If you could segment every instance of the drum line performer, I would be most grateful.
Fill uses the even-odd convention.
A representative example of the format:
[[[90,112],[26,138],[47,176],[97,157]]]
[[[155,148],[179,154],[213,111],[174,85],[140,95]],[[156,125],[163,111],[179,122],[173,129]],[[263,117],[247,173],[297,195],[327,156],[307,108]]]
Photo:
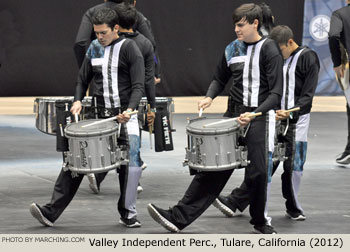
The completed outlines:
[[[340,42],[344,47],[348,55],[350,55],[350,0],[346,0],[348,5],[333,12],[332,14],[330,27],[329,34],[329,47],[331,54],[332,61],[334,66],[334,70],[337,76],[344,77],[345,66],[342,62],[341,57],[341,51]],[[348,129],[347,144],[344,151],[336,158],[336,162],[343,165],[346,164],[350,164],[350,109],[348,101],[346,106],[347,114],[347,119]],[[350,56],[348,59],[350,65]],[[347,84],[350,85],[350,83]]]
[[[90,81],[94,79],[93,83],[95,88],[94,95],[97,101],[98,117],[103,118],[115,116],[121,127],[118,143],[128,154],[129,163],[121,165],[118,169],[119,176],[120,194],[118,205],[118,210],[120,214],[120,224],[129,227],[140,227],[141,223],[137,219],[136,203],[137,193],[137,187],[141,173],[141,168],[138,162],[139,143],[137,115],[130,117],[129,112],[137,108],[144,91],[144,64],[142,55],[135,42],[118,35],[119,26],[118,16],[114,10],[107,8],[102,8],[95,13],[92,20],[97,39],[91,43],[79,72],[73,106],[71,110],[72,114],[79,114],[82,108],[81,102],[84,97]],[[46,226],[52,226],[72,200],[78,189],[84,176],[80,174],[74,174],[70,171],[62,169],[56,181],[51,202],[43,206],[33,203],[30,207],[31,214],[42,224]]]
[[[274,109],[278,106],[282,93],[282,73],[283,59],[275,42],[267,38],[262,38],[258,32],[262,22],[262,10],[257,4],[243,4],[233,12],[233,21],[238,39],[227,46],[221,61],[215,71],[214,79],[211,84],[204,99],[197,106],[204,109],[210,106],[213,99],[223,91],[226,84],[232,75],[233,82],[230,91],[235,107],[233,112],[234,116],[239,116],[238,121],[240,125],[244,127],[249,125],[246,136],[248,151],[248,158],[251,162],[246,169],[246,179],[251,186],[250,201],[251,222],[254,226],[254,232],[261,233],[276,233],[273,227],[268,225],[264,214],[268,190],[267,186],[272,167],[272,158],[275,117]],[[148,204],[148,211],[153,219],[171,232],[178,232],[188,226],[208,208],[219,195],[233,172],[233,169],[221,171],[199,172],[195,175],[184,196],[175,206],[168,210],[161,209],[152,204]],[[263,116],[252,119],[244,116],[253,112],[263,112]],[[234,47],[233,43],[241,43],[242,46]],[[232,48],[239,48],[233,51]]]
[[[138,32],[134,32],[132,27],[135,25],[137,14],[135,7],[123,3],[117,5],[114,9],[119,17],[119,35],[134,41],[140,50],[142,54],[144,59],[145,71],[145,92],[147,99],[148,104],[150,104],[150,110],[147,114],[147,119],[148,125],[153,125],[156,111],[155,108],[156,101],[155,100],[154,68],[154,54],[153,47],[150,41],[144,36]],[[99,192],[101,183],[104,179],[107,174],[107,172],[95,174],[96,182],[96,188],[95,186],[91,188],[95,193]],[[139,191],[140,186],[139,184],[138,189]]]
[[[92,18],[94,14],[97,11],[102,8],[114,8],[123,3],[128,4],[135,6],[137,1],[131,0],[104,0],[104,2],[88,9],[84,14],[81,21],[76,37],[74,48],[75,57],[80,68],[82,64],[87,50],[92,40],[96,38],[93,28]],[[152,44],[155,51],[156,49],[156,43],[152,31],[150,22],[141,12],[137,11],[137,15],[135,24],[133,28],[145,36]],[[92,191],[97,194],[100,190],[99,186],[99,182],[97,181],[94,173],[87,174],[89,181],[89,186]],[[154,60],[155,60],[157,68],[157,73],[155,79],[158,82],[160,82],[160,63],[158,55]],[[146,170],[147,166],[139,156],[142,168]],[[93,85],[92,88],[90,86],[90,92],[93,93]]]
[[[318,82],[318,76],[320,65],[317,54],[311,49],[305,46],[299,46],[294,40],[294,36],[292,30],[287,26],[282,25],[276,27],[271,31],[270,36],[279,46],[285,61],[283,68],[283,95],[281,101],[281,110],[277,110],[276,120],[281,120],[282,128],[287,129],[285,137],[281,134],[277,136],[281,141],[286,142],[286,155],[287,159],[283,162],[283,174],[281,175],[282,185],[282,193],[285,200],[286,212],[286,216],[293,220],[305,220],[306,218],[298,198],[299,189],[306,159],[307,145],[307,137],[310,121],[310,113],[313,99]],[[228,217],[234,217],[238,208],[241,213],[249,204],[249,187],[245,180],[244,180],[240,187],[236,188],[227,196],[219,196],[213,204],[217,208]],[[288,113],[284,111],[290,109],[300,107],[299,111]],[[273,163],[273,174],[279,166],[279,161]]]

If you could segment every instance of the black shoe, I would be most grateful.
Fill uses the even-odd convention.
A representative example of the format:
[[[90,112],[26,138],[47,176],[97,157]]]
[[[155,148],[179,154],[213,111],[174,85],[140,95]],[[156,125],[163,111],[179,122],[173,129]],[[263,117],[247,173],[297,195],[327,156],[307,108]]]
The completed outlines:
[[[119,223],[125,226],[125,227],[132,228],[136,228],[141,227],[141,222],[136,219],[136,217],[129,219],[125,219],[127,218],[120,217]]]
[[[169,220],[171,218],[166,218],[167,212],[164,210],[159,208],[152,204],[148,204],[148,206],[147,208],[150,215],[156,222],[160,224],[166,229],[172,232],[178,232],[181,230],[177,227]]]
[[[232,217],[237,216],[236,211],[237,210],[232,204],[227,197],[222,196],[218,196],[218,198],[211,204],[215,207],[219,209],[222,213],[228,217]]]
[[[295,213],[288,211],[287,210],[285,216],[290,219],[292,220],[299,221],[304,221],[306,218],[304,214],[300,213]]]
[[[350,153],[346,151],[343,152],[343,153],[339,155],[339,156],[336,160],[337,163],[340,164],[349,164],[350,162]]]
[[[254,225],[253,232],[253,233],[260,234],[277,234],[277,232],[272,226],[268,225]]]
[[[54,226],[53,225],[53,222],[50,221],[45,217],[40,208],[36,203],[32,203],[30,206],[30,212],[34,218],[38,220],[39,222],[45,226],[50,227]]]

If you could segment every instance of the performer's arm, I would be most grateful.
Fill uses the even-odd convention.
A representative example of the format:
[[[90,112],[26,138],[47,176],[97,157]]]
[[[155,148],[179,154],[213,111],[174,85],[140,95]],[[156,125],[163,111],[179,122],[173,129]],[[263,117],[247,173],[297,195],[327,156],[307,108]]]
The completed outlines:
[[[300,112],[299,110],[300,115],[305,113],[304,111],[308,112],[311,108],[312,104],[312,99],[313,99],[318,82],[318,77],[320,66],[319,60],[315,52],[311,51],[307,53],[306,53],[300,57],[305,57],[302,60],[303,63],[301,67],[302,72],[304,72],[305,79],[303,84],[301,93],[299,98],[296,104],[295,103],[295,107],[300,107]]]
[[[260,112],[265,113],[272,109],[276,109],[279,106],[283,90],[283,57],[279,53],[272,57],[268,57],[265,64],[266,66],[266,71],[267,79],[269,87],[269,95],[265,100],[254,112]]]
[[[209,98],[213,99],[219,95],[225,88],[225,86],[228,82],[231,76],[231,72],[228,66],[227,67],[227,62],[225,56],[226,55],[223,55],[220,62],[219,63],[216,68],[214,75],[214,77],[207,91],[206,96],[207,97],[211,97]]]
[[[332,14],[330,27],[329,34],[329,47],[331,54],[334,67],[337,67],[341,65],[341,61],[340,40],[340,35],[343,29],[343,23],[342,21],[336,12]]]
[[[144,60],[142,55],[139,49],[135,43],[136,42],[130,41],[127,45],[127,55],[130,68],[130,77],[132,89],[130,98],[128,108],[132,109],[136,109],[138,106],[144,92],[145,73],[145,69]]]
[[[76,61],[77,59],[78,67],[80,68],[83,63],[86,51],[91,41],[91,39],[93,32],[93,27],[91,19],[88,14],[88,12],[86,12],[83,16],[77,33],[75,42],[74,46],[74,50]]]

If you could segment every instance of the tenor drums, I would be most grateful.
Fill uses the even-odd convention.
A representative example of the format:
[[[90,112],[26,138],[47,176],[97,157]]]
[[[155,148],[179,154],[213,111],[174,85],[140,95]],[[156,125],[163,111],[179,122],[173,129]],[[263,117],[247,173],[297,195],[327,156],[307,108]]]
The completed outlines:
[[[117,144],[117,140],[118,124],[115,122],[108,122],[88,127],[81,127],[83,126],[99,120],[94,119],[92,120],[87,120],[69,124],[65,129],[65,135],[68,139],[69,143],[68,160],[68,169],[74,172],[83,174],[92,173],[99,173],[114,169],[120,166],[121,162],[121,151]]]
[[[42,98],[36,98],[34,102],[34,112],[36,115],[36,128],[42,132],[51,135],[56,135],[56,110],[55,105],[56,101],[60,100],[66,103],[67,103],[70,107],[73,101],[73,97],[44,97]]]
[[[186,150],[186,156],[185,163],[191,168],[200,171],[216,171],[233,169],[242,166],[244,159],[246,163],[246,155],[238,144],[239,126],[238,122],[232,122],[205,127],[206,125],[223,119],[211,118],[200,118],[198,119],[191,120],[186,128],[188,143]],[[243,159],[243,153],[245,157]]]
[[[286,160],[287,160],[286,153],[286,144],[284,139],[288,129],[287,127],[289,127],[286,125],[281,123],[281,121],[277,121],[276,124],[275,138],[274,149],[272,160],[274,162],[278,162],[278,161],[282,162]]]
[[[57,127],[57,106],[62,106],[62,111],[69,111],[71,107],[75,97],[43,97],[41,98],[36,98],[34,102],[34,112],[36,115],[36,128],[42,132],[51,135],[56,135]],[[86,97],[82,102],[82,108],[81,119],[85,119],[85,117],[91,106],[91,97]]]
[[[171,129],[173,129],[173,119],[174,107],[174,103],[172,98],[164,97],[156,97],[156,108],[157,112],[161,112],[164,110],[169,113],[169,121]],[[147,111],[147,106],[148,102],[146,97],[143,97],[140,101],[139,107],[138,110],[138,118],[142,121],[140,125],[144,125],[146,122],[145,118]]]

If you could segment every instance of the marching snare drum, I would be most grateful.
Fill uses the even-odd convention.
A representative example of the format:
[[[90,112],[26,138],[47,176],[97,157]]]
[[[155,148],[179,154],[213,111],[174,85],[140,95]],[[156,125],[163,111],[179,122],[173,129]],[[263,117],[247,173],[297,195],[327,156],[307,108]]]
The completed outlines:
[[[205,127],[203,126],[223,119],[211,118],[200,118],[191,120],[186,128],[188,143],[186,150],[186,155],[185,164],[191,168],[200,171],[216,171],[233,169],[248,165],[247,164],[247,152],[243,150],[243,146],[238,145],[239,130],[240,126],[237,122],[232,122]]]
[[[109,121],[102,124],[95,125],[88,127],[81,127],[83,126],[100,120],[92,119],[69,124],[65,129],[65,134],[69,141],[68,162],[68,169],[74,172],[83,174],[92,173],[99,173],[108,171],[119,167],[121,163],[121,151],[117,144],[118,123]]]

